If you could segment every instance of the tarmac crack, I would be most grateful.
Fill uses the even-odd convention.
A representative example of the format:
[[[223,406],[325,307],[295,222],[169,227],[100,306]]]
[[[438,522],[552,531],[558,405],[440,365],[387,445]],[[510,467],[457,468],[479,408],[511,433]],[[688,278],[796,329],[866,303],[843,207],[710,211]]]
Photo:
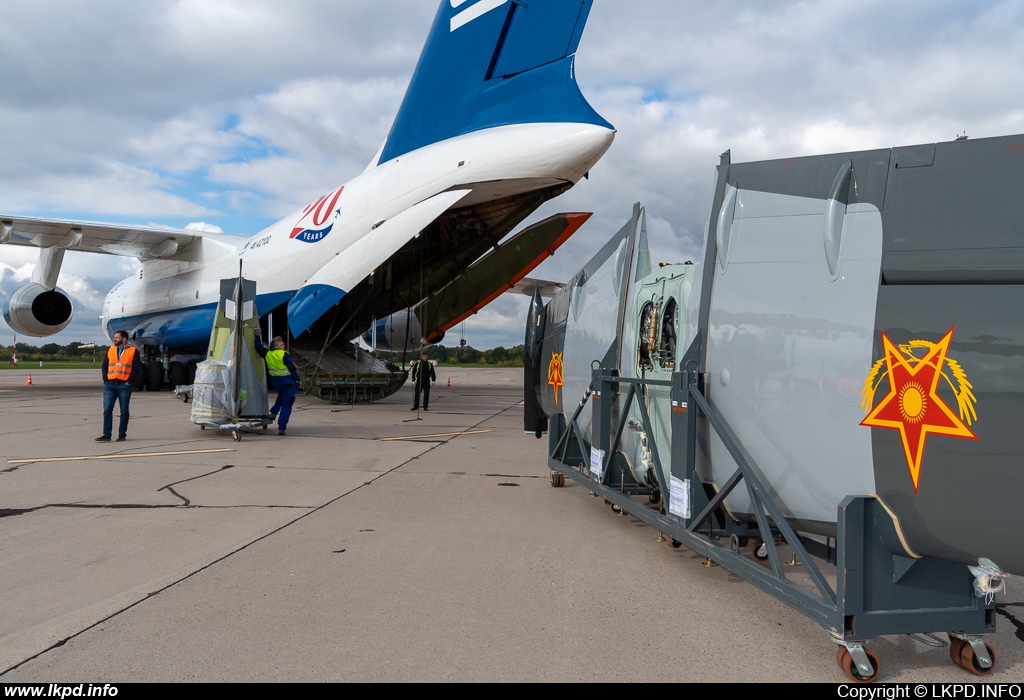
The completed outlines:
[[[210,476],[210,475],[217,474],[227,469],[233,468],[235,465],[226,465],[216,470],[192,477],[174,482],[157,489],[157,492],[167,490],[175,496],[183,501],[183,506],[190,506],[191,502],[187,497],[183,496],[173,489],[174,486]]]
[[[21,514],[33,512],[36,508],[31,509],[0,509],[0,518],[16,516]]]
[[[157,490],[163,490],[165,489],[175,496],[183,501],[182,506],[189,506],[191,503],[190,499],[189,499],[175,491],[172,486],[168,485]]]
[[[268,532],[238,547],[157,590],[90,624],[0,672],[1,677],[40,657],[137,606],[158,594],[190,579],[254,545],[283,531],[298,522],[336,503],[342,499],[367,487],[404,467],[430,452],[455,439],[458,435],[437,444],[383,472],[371,479],[304,513]],[[485,417],[477,423],[467,428],[465,432],[478,427],[516,406],[507,406],[495,413]],[[234,465],[227,465],[221,469],[202,475],[167,485],[172,486],[220,472]],[[170,508],[199,507],[176,505],[159,507]]]
[[[1024,622],[1022,622],[1014,615],[1006,610],[1007,607],[1024,607],[1024,603],[1008,603],[1004,604],[997,604],[996,607],[997,612],[1004,616],[1016,629],[1015,635],[1019,641],[1024,642]]]

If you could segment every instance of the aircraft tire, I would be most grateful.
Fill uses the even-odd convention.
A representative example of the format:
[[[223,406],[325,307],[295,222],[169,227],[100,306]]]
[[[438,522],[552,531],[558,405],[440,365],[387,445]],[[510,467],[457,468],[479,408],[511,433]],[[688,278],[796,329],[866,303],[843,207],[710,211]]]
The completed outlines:
[[[184,363],[175,361],[170,363],[170,367],[171,383],[172,387],[181,386],[187,384],[187,371]]]
[[[140,370],[132,380],[132,387],[134,391],[141,391],[145,388],[147,377],[147,369],[148,365],[144,363],[140,363],[141,365]]]
[[[150,391],[159,391],[163,389],[163,367],[160,361],[156,360],[150,362],[147,366],[147,381],[146,388]]]

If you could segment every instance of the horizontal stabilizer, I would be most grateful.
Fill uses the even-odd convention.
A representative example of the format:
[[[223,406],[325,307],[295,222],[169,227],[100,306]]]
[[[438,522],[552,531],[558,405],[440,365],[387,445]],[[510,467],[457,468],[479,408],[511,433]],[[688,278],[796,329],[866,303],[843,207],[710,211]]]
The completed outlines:
[[[500,295],[515,288],[516,284],[553,253],[590,218],[590,213],[571,213],[556,215],[525,229],[475,263],[460,276],[417,308],[416,313],[424,330],[427,342],[438,342],[445,331],[481,309]]]
[[[345,294],[410,240],[419,234],[423,229],[470,192],[469,190],[455,190],[441,193],[410,207],[373,229],[318,270],[288,303],[288,321],[292,336],[300,335],[343,298]]]

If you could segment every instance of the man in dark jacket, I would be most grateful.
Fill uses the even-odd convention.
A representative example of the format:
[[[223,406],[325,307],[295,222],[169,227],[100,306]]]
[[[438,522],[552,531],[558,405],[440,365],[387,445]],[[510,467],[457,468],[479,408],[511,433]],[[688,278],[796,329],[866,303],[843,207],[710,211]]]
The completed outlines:
[[[412,377],[415,392],[414,405],[410,410],[418,410],[421,390],[423,394],[423,410],[428,411],[430,387],[436,380],[436,376],[434,368],[432,364],[428,359],[427,353],[423,352],[419,361],[413,366]]]
[[[125,441],[129,418],[129,407],[133,382],[141,370],[141,362],[136,348],[128,344],[128,332],[120,330],[113,335],[113,343],[104,358],[102,365],[102,374],[104,383],[103,414],[103,434],[96,441],[110,441],[112,434],[112,412],[115,401],[119,402],[119,428],[117,441]]]

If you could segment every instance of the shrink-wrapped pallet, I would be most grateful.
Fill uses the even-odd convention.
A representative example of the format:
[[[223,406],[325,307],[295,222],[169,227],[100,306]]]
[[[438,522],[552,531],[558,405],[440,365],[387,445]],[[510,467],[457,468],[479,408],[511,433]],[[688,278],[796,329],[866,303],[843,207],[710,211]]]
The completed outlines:
[[[212,360],[208,360],[198,364],[194,383],[191,416],[192,422],[198,424],[219,424],[231,422],[233,418],[234,374],[233,368],[229,363]]]

